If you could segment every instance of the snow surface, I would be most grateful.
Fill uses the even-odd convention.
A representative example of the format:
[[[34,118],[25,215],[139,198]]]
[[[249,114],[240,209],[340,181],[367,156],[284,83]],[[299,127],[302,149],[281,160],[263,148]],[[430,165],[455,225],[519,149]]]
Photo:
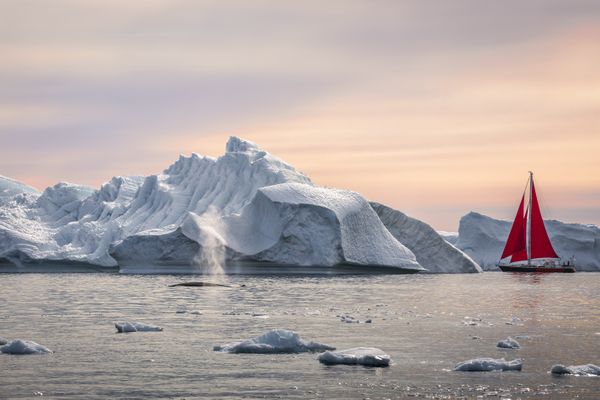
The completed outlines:
[[[283,353],[317,352],[336,349],[334,347],[315,342],[302,340],[296,332],[283,329],[273,329],[255,338],[243,341],[234,342],[214,347],[215,351],[234,353],[258,353],[260,354]]]
[[[593,364],[570,366],[567,367],[561,364],[557,364],[552,367],[550,372],[554,374],[570,374],[578,376],[600,376],[600,367]]]
[[[432,273],[449,273],[482,272],[481,268],[467,255],[449,243],[431,227],[422,221],[409,217],[401,212],[372,201],[371,205],[387,228],[397,240],[409,248],[415,255],[418,263]]]
[[[318,356],[319,361],[325,364],[342,364],[355,365],[376,366],[380,367],[385,366],[389,366],[391,360],[390,356],[381,350],[376,348],[366,347],[358,347],[349,349],[337,351],[326,351]]]
[[[163,331],[163,328],[153,325],[135,322],[130,322],[124,321],[126,322],[119,322],[115,323],[115,327],[119,333],[142,332],[152,332]]]
[[[97,190],[82,186],[62,182],[39,193],[33,189],[8,179],[0,180],[0,187],[6,187],[6,194],[0,202],[0,260],[8,261],[20,268],[31,264],[52,262],[105,267],[123,266],[198,265],[218,268],[230,261],[270,262],[285,265],[308,266],[358,265],[392,267],[414,271],[423,270],[410,250],[392,236],[365,199],[355,192],[317,187],[302,173],[248,141],[232,137],[226,145],[226,153],[220,157],[182,156],[161,174],[144,177],[115,177]]]
[[[498,342],[497,345],[498,348],[511,349],[518,349],[520,348],[520,344],[514,339],[510,337],[507,338]]]
[[[495,371],[500,370],[504,371],[509,370],[516,370],[520,371],[522,368],[522,362],[519,358],[511,361],[507,361],[504,359],[481,358],[477,358],[466,361],[457,364],[454,370],[457,371]]]
[[[53,352],[51,350],[35,342],[26,340],[16,339],[0,347],[0,353],[19,355],[44,354],[51,353]]]
[[[512,223],[511,221],[498,220],[475,212],[471,212],[460,219],[459,234],[456,246],[470,256],[481,266],[486,270],[496,270],[503,249]],[[553,246],[560,257],[565,261],[575,255],[575,264],[577,271],[600,271],[600,228],[594,225],[570,224],[552,220],[545,220],[544,222]]]

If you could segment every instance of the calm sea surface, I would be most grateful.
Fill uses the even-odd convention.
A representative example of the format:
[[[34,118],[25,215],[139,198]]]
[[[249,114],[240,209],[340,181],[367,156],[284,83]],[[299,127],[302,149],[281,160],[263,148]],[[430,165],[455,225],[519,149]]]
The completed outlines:
[[[217,278],[175,275],[125,275],[99,274],[0,274],[0,337],[33,340],[54,350],[53,355],[15,356],[0,354],[0,398],[61,398],[84,399],[107,398],[434,398],[539,398],[543,399],[600,398],[600,377],[555,377],[548,373],[553,364],[600,364],[600,273],[533,275],[494,273],[459,275],[293,276],[233,276]],[[361,346],[378,347],[392,356],[393,365],[387,368],[321,365],[314,354],[277,355],[225,354],[212,351],[214,345],[256,336],[274,327],[296,330],[302,338],[332,345],[340,349]],[[523,358],[524,366],[522,372],[452,372],[455,363],[476,357]],[[161,325],[164,332],[117,334],[113,323],[125,320]],[[167,287],[173,283],[196,280],[226,283],[235,287]],[[516,337],[523,347],[519,350],[497,350],[496,342],[509,336]],[[346,314],[362,323],[341,322]]]

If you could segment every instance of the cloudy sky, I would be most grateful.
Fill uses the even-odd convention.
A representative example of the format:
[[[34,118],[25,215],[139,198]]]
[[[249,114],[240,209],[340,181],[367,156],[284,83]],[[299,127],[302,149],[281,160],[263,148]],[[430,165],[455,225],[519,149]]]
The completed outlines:
[[[221,155],[230,134],[249,139],[294,165],[321,185],[351,189],[426,221],[439,229],[456,230],[459,218],[471,209],[503,219],[512,219],[529,170],[534,170],[545,216],[571,222],[600,223],[600,2],[595,0],[311,1],[234,1],[0,0],[0,173],[42,189],[61,180],[97,186],[114,175],[158,174],[181,154]]]

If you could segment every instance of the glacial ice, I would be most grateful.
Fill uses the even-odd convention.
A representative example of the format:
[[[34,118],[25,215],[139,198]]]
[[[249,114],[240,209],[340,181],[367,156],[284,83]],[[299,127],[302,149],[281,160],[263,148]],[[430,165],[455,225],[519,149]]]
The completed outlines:
[[[52,353],[52,351],[44,346],[32,341],[16,339],[0,347],[0,352],[7,354],[20,355],[43,354]]]
[[[359,365],[383,367],[384,366],[389,366],[391,360],[390,356],[381,350],[376,348],[366,347],[359,347],[337,351],[326,351],[318,356],[319,361],[325,364],[336,364]]]
[[[437,233],[445,240],[451,244],[454,245],[456,244],[459,235],[458,232],[454,232],[442,231],[438,230]]]
[[[351,191],[318,187],[290,165],[262,150],[253,143],[232,136],[228,141],[225,154],[220,157],[182,156],[161,174],[148,176],[114,177],[98,189],[62,182],[39,193],[34,189],[7,178],[0,178],[0,269],[8,263],[18,270],[43,263],[98,268],[120,267],[122,271],[134,271],[138,268],[172,268],[184,266],[204,272],[227,272],[228,266],[253,264],[305,267],[361,266],[368,267],[391,267],[403,272],[418,272],[428,268],[433,272],[473,272],[478,268],[469,258],[446,242],[427,225],[383,206],[372,206],[360,195]]]
[[[144,332],[152,332],[163,331],[163,328],[153,325],[135,322],[130,322],[124,321],[126,322],[120,322],[114,323],[118,333]]]
[[[459,235],[455,245],[470,256],[485,270],[496,270],[512,222],[499,220],[478,213],[472,212],[460,218]],[[575,255],[575,264],[578,271],[600,271],[600,228],[594,225],[571,224],[553,220],[545,220],[545,225],[553,246],[558,254],[565,262]]]
[[[429,273],[449,273],[482,272],[481,268],[467,255],[448,242],[426,223],[410,217],[401,212],[375,202],[371,202],[372,207],[377,213],[384,224],[396,239],[410,249],[415,255],[418,263],[426,268]]]
[[[455,371],[499,371],[516,370],[521,371],[523,363],[520,359],[516,359],[511,361],[506,361],[503,357],[502,359],[482,358],[477,358],[466,361],[459,363],[455,366]]]
[[[558,375],[569,374],[577,376],[600,376],[600,367],[593,364],[570,366],[567,367],[561,364],[553,365],[550,372]]]
[[[520,344],[514,339],[510,337],[507,338],[502,340],[497,343],[497,347],[499,348],[510,349],[518,349],[520,348]]]
[[[285,353],[317,352],[336,349],[334,347],[315,342],[302,340],[296,332],[284,329],[272,329],[262,335],[252,339],[214,346],[214,351],[233,353],[257,353],[262,354]]]

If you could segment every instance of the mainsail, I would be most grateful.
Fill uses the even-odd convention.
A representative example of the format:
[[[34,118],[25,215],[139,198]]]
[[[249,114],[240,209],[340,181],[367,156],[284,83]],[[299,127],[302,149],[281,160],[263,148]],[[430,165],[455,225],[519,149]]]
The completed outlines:
[[[531,178],[531,209],[530,232],[530,259],[545,258],[559,258],[552,246],[545,227],[538,202],[534,184],[533,182],[533,178]]]

